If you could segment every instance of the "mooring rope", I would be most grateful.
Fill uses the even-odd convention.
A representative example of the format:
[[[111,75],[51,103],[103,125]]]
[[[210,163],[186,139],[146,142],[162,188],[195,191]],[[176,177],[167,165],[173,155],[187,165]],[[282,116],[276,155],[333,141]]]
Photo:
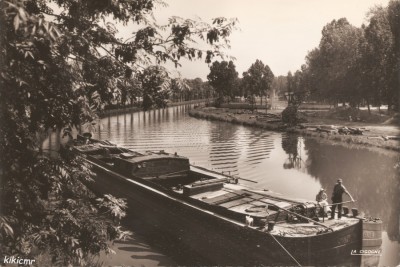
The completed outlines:
[[[270,233],[269,233],[270,235],[281,247],[296,263],[298,266],[302,267],[302,266],[294,257],[279,241]]]

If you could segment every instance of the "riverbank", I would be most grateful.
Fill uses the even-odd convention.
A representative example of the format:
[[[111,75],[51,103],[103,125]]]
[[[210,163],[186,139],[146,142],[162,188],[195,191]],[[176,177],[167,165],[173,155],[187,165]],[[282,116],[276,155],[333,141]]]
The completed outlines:
[[[143,108],[138,106],[134,106],[132,107],[126,107],[114,109],[104,110],[99,114],[99,117],[102,118],[109,115],[117,115],[127,113],[143,111]],[[167,106],[168,107],[183,105],[194,104],[198,104],[212,101],[212,99],[197,99],[199,100],[194,100],[178,102],[169,102]]]
[[[133,236],[126,240],[115,241],[112,246],[112,249],[117,253],[113,255],[112,254],[106,255],[105,253],[101,253],[100,257],[97,260],[97,266],[177,266],[178,264],[170,258],[166,256],[154,247],[149,245],[147,240],[143,237],[135,233]]]
[[[356,122],[339,120],[325,116],[309,116],[302,114],[304,122],[296,126],[289,126],[278,119],[282,110],[276,110],[268,111],[269,115],[267,117],[266,113],[253,113],[240,110],[232,110],[224,108],[202,108],[189,111],[189,115],[198,118],[222,121],[249,126],[261,128],[267,130],[293,133],[314,138],[319,138],[334,143],[342,144],[348,146],[356,146],[383,149],[400,152],[400,140],[391,140],[390,138],[396,137],[400,135],[400,126],[393,124]],[[350,134],[348,135],[340,134],[337,130],[337,126],[348,127],[362,129],[362,135],[357,135]]]

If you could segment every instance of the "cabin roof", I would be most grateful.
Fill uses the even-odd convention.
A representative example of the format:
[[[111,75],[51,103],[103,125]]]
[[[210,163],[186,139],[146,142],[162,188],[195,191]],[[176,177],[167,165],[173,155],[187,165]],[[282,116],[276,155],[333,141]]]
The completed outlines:
[[[135,156],[131,158],[120,158],[120,160],[123,160],[127,162],[133,163],[137,163],[145,161],[157,160],[162,159],[181,159],[183,160],[188,158],[186,158],[181,156],[170,154],[148,154],[150,155],[136,156]]]

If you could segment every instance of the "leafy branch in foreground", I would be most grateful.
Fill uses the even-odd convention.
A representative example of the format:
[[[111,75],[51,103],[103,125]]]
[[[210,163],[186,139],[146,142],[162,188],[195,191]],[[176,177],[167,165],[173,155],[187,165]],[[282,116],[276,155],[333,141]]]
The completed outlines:
[[[96,121],[98,112],[108,103],[120,98],[135,97],[135,90],[146,90],[145,78],[156,74],[160,79],[160,88],[164,88],[166,76],[157,74],[158,67],[147,68],[147,64],[155,64],[161,62],[171,62],[177,65],[182,58],[194,59],[203,58],[209,63],[216,56],[223,55],[223,48],[229,46],[227,39],[235,27],[236,20],[215,19],[212,25],[191,20],[186,20],[174,17],[165,26],[158,26],[152,14],[153,7],[164,3],[151,0],[98,0],[79,1],[71,0],[1,0],[0,23],[1,62],[0,79],[0,117],[1,183],[0,246],[2,255],[32,257],[45,253],[50,255],[54,264],[63,265],[84,265],[92,255],[96,255],[101,251],[111,252],[109,241],[126,235],[116,223],[125,213],[126,203],[108,195],[98,199],[83,185],[92,180],[93,174],[80,157],[62,154],[51,157],[40,150],[43,132],[48,129],[61,129],[65,127],[79,127],[85,124],[91,125]],[[131,27],[135,31],[123,39],[118,37],[117,23]],[[198,39],[208,42],[208,50],[196,45]]]

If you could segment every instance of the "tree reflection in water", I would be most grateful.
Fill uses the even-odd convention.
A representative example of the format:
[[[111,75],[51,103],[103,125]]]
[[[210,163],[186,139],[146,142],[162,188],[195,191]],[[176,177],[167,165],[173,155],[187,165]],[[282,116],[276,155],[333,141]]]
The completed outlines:
[[[301,145],[299,141],[299,136],[295,135],[283,135],[282,138],[282,146],[283,150],[287,153],[288,157],[283,164],[283,168],[286,169],[297,169],[297,170],[301,169],[302,164],[301,163],[302,159],[300,154],[301,150]]]
[[[392,203],[390,203],[392,208],[388,209],[388,226],[387,231],[389,239],[393,241],[397,241],[400,245],[400,156],[397,163],[395,167],[397,171],[397,179],[394,179],[394,183],[393,184],[389,189],[389,194],[394,196],[392,199]]]
[[[400,242],[400,231],[399,227],[400,207],[400,169],[395,167],[400,161],[399,154],[383,151],[383,154],[365,149],[359,149],[355,148],[351,149],[338,145],[324,144],[313,139],[305,139],[304,144],[304,148],[307,155],[307,162],[306,167],[309,174],[320,180],[322,186],[326,188],[329,198],[337,178],[342,178],[346,187],[357,201],[354,206],[365,213],[366,216],[372,216],[381,218],[383,222],[383,230],[387,232],[390,240]]]

